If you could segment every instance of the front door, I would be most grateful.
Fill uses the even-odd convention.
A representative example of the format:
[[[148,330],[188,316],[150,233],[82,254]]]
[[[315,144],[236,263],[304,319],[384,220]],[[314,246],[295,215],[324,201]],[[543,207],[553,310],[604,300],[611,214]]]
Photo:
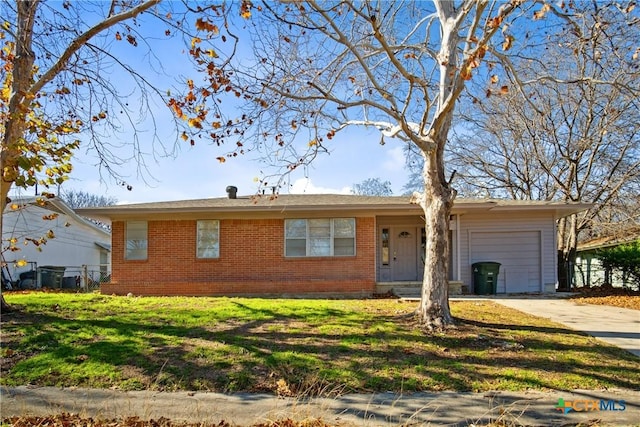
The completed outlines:
[[[418,280],[417,245],[417,229],[413,227],[393,227],[391,243],[392,249],[392,271],[393,281],[413,281]]]

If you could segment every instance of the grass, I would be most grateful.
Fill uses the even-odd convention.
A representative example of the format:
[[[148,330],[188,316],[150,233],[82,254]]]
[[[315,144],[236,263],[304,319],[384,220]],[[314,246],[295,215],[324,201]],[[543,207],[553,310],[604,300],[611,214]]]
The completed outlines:
[[[0,383],[4,385],[35,385],[93,387],[102,388],[236,392],[268,392],[289,395],[337,395],[345,392],[414,391],[452,390],[457,391],[637,388],[640,378],[637,358],[621,350],[549,321],[524,314],[487,301],[457,301],[450,304],[459,326],[445,333],[428,334],[418,329],[411,315],[417,305],[389,299],[363,300],[301,300],[232,298],[144,297],[119,297],[96,294],[33,293],[4,293],[7,301],[19,308],[19,312],[2,315],[1,334],[2,339]]]

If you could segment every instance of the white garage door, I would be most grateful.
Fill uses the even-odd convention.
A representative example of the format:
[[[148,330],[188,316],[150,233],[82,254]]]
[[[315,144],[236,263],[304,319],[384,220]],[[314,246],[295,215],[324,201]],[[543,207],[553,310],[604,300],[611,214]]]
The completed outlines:
[[[542,291],[541,254],[541,233],[537,231],[512,231],[508,232],[471,232],[470,236],[471,254],[471,263],[487,261],[492,261],[501,263],[497,285],[497,293],[509,293],[538,292]]]

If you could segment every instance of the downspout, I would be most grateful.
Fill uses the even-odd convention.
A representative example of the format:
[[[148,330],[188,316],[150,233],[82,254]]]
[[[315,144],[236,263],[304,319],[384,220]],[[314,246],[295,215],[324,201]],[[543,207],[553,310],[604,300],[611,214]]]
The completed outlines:
[[[557,216],[554,216],[554,225],[553,242],[553,246],[555,249],[555,256],[553,257],[554,263],[555,288],[558,289],[559,285],[558,272],[558,254],[557,256],[558,250],[558,220]]]
[[[460,214],[456,214],[456,259],[457,269],[456,276],[457,274],[456,280],[459,281],[461,280],[461,264],[460,260],[461,260],[460,256],[461,246],[461,240],[460,234],[461,236],[460,221]]]

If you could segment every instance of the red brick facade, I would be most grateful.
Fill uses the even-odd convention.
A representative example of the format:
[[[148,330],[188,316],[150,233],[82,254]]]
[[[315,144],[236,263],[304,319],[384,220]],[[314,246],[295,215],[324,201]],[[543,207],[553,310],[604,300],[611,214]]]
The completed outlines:
[[[145,261],[124,260],[125,221],[113,221],[112,226],[112,281],[101,286],[102,293],[123,295],[129,293],[136,295],[316,295],[334,296],[341,295],[371,295],[375,290],[375,219],[371,217],[356,218],[356,255],[344,257],[315,257],[293,258],[284,256],[284,219],[220,219],[219,246],[219,259],[197,259],[196,254],[196,220],[168,220],[148,221],[148,256]]]

